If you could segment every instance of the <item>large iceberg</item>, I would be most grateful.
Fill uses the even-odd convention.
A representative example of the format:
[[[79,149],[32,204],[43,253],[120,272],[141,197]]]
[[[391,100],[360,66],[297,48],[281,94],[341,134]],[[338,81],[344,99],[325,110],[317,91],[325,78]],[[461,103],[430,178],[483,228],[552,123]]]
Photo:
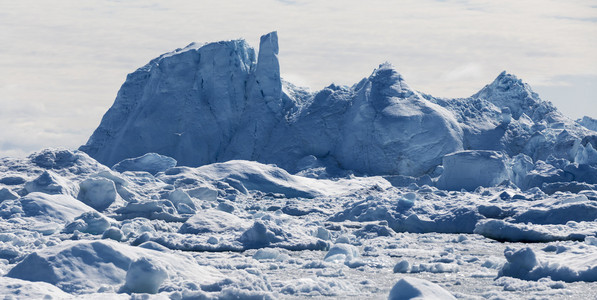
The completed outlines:
[[[368,77],[350,87],[331,85],[315,93],[287,82],[280,77],[279,50],[277,32],[272,32],[261,37],[258,54],[243,40],[224,41],[202,45],[194,44],[160,56],[129,75],[122,86],[114,103],[82,150],[103,164],[110,166],[151,152],[170,157],[182,166],[198,166],[237,159],[250,160],[277,165],[292,173],[316,174],[304,171],[306,160],[333,173],[339,170],[349,170],[358,174],[416,176],[441,174],[442,159],[448,163],[460,156],[445,156],[462,150],[488,150],[502,153],[505,161],[512,157],[524,154],[534,163],[560,158],[578,164],[595,164],[597,159],[590,121],[576,122],[562,115],[550,102],[541,100],[527,84],[513,75],[503,72],[491,83],[469,98],[445,99],[419,93],[410,87],[394,67],[388,63],[382,64]],[[494,177],[470,182],[465,186],[444,183],[455,189],[498,184],[507,178],[520,185],[529,171],[505,174],[501,165]],[[471,166],[480,166],[488,160],[478,155],[467,158]],[[522,188],[541,187],[542,182],[527,184]],[[562,181],[555,178],[547,183]]]
[[[401,75],[390,64],[383,64],[368,78],[350,88],[331,86],[314,94],[285,82],[280,77],[277,34],[273,32],[262,36],[258,55],[242,40],[213,43],[202,46],[193,45],[161,56],[128,76],[115,101],[90,139],[81,149],[104,164],[112,165],[124,159],[141,156],[148,152],[154,152],[174,158],[180,165],[195,166],[234,159],[244,159],[277,164],[291,172],[297,169],[296,162],[309,155],[332,162],[342,168],[369,174],[423,175],[439,164],[443,155],[462,149],[462,131],[451,113],[444,108],[427,100],[407,85]]]

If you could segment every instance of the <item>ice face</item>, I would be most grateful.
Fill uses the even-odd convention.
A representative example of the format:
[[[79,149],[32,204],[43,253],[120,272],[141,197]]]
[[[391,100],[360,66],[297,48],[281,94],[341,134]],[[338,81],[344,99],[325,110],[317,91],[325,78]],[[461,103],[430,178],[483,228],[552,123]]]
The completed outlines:
[[[450,190],[458,190],[463,189],[472,190],[480,186],[486,187],[495,186],[510,178],[506,164],[506,158],[501,153],[493,151],[472,150],[468,151],[463,151],[454,153],[444,156],[443,161],[444,170],[438,182],[438,188]]]
[[[407,85],[401,75],[390,64],[383,64],[363,83],[363,88],[356,91],[350,107],[344,116],[345,121],[338,125],[344,130],[336,150],[338,161],[344,168],[370,174],[393,174],[421,176],[440,163],[439,159],[444,155],[462,149],[462,132],[456,121],[447,110],[424,99]]]
[[[206,44],[198,49],[192,48],[159,57],[129,75],[120,90],[114,104],[103,118],[102,122],[87,144],[82,149],[106,165],[112,165],[126,158],[137,157],[149,152],[155,152],[176,158],[181,165],[201,165],[216,160],[236,129],[231,121],[240,119],[247,104],[246,86],[256,62],[255,52],[242,40]]]

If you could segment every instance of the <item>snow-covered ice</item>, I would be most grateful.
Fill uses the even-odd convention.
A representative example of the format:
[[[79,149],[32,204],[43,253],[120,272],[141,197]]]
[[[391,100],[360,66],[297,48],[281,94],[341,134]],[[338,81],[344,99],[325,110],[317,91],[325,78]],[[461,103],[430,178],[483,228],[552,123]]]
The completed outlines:
[[[506,71],[470,98],[440,99],[414,90],[390,63],[383,64],[354,86],[331,85],[315,93],[293,85],[280,77],[278,38],[275,32],[262,36],[258,53],[242,40],[192,45],[160,56],[129,75],[101,123],[82,150],[46,149],[24,158],[0,158],[0,296],[19,299],[291,299],[314,298],[371,299],[525,299],[550,298],[597,299],[597,134],[594,119],[571,120],[534,92],[529,85]]]
[[[390,292],[389,300],[421,299],[430,299],[428,300],[437,299],[456,299],[447,291],[435,284],[426,280],[416,278],[406,277],[401,279],[395,284]]]

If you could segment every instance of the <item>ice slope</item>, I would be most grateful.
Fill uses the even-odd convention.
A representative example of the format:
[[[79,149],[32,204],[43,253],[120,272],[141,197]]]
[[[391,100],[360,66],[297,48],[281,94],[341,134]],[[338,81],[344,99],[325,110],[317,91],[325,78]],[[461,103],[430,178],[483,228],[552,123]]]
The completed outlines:
[[[301,176],[293,175],[274,165],[267,165],[252,161],[232,160],[224,163],[216,163],[195,168],[183,167],[172,168],[163,173],[156,176],[160,180],[178,187],[183,187],[189,183],[201,183],[211,187],[220,186],[228,186],[245,194],[252,190],[258,190],[265,193],[280,194],[291,197],[313,198],[319,196],[329,196],[345,193],[347,186],[354,188],[375,183],[383,187],[389,186],[388,182],[379,177],[355,178],[349,180],[342,178],[333,180],[325,179],[318,180]]]

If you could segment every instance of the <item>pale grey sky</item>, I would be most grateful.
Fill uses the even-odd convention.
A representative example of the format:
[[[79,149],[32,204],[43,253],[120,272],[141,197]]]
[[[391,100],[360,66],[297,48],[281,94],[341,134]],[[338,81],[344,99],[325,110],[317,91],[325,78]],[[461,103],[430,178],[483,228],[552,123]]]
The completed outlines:
[[[404,0],[400,1],[382,0],[360,1],[350,0],[306,1],[301,0],[225,1],[202,1],[108,0],[0,1],[0,156],[19,156],[46,147],[76,148],[85,142],[113,101],[127,74],[159,55],[194,42],[206,42],[243,38],[256,48],[261,34],[278,30],[282,76],[288,80],[317,90],[333,82],[350,85],[369,75],[374,68],[384,61],[393,63],[413,88],[436,96],[453,97],[468,97],[490,82],[504,69],[530,84],[545,99],[551,101],[562,111],[574,119],[586,115],[597,117],[597,3],[593,0],[468,1],[464,0]]]

